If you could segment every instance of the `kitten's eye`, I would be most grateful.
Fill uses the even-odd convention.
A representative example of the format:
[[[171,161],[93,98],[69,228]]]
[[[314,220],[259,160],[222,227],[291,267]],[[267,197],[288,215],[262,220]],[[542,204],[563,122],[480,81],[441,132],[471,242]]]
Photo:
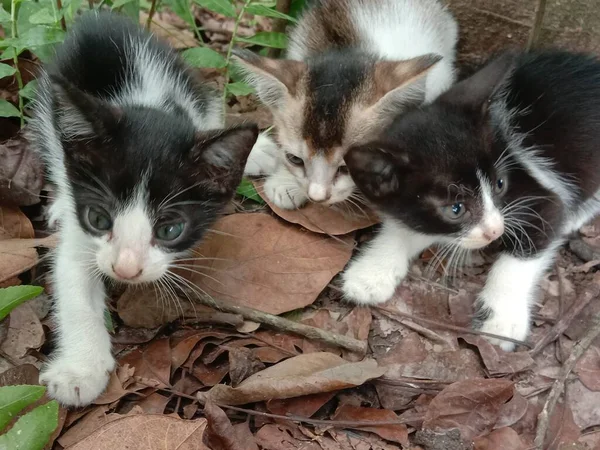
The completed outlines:
[[[347,165],[342,165],[338,167],[337,172],[340,175],[348,175],[349,173],[349,171]]]
[[[296,166],[300,167],[304,165],[304,162],[302,158],[298,157],[297,156],[290,153],[286,153],[286,159],[292,164]]]
[[[112,228],[112,221],[109,214],[103,209],[98,207],[88,207],[87,215],[86,216],[89,226],[98,231],[106,231]]]
[[[502,178],[498,178],[496,182],[495,189],[496,193],[500,193],[503,192],[506,186],[506,181]]]
[[[185,225],[182,221],[181,223],[171,223],[160,225],[155,229],[155,235],[158,240],[165,241],[172,241],[178,238],[182,234],[185,227]]]
[[[460,219],[464,218],[467,212],[467,209],[463,203],[459,202],[450,205],[441,207],[441,211],[443,215],[447,218],[452,221],[456,221]]]

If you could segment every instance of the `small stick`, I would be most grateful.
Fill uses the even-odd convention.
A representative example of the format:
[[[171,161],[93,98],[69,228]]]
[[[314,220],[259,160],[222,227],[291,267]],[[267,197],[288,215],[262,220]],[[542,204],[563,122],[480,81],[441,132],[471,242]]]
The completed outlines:
[[[560,318],[548,332],[538,341],[533,350],[529,351],[532,358],[533,358],[543,351],[546,346],[557,339],[564,332],[579,313],[589,304],[591,300],[597,298],[600,294],[600,287],[595,283],[591,283],[583,294],[567,312],[564,316]]]
[[[438,342],[442,344],[448,345],[448,341],[443,337],[436,333],[424,327],[406,319],[400,319],[382,310],[378,311],[372,311],[379,317],[385,317],[392,320],[396,321],[410,329],[435,342]]]
[[[367,343],[353,338],[333,333],[314,327],[294,322],[284,318],[247,307],[239,306],[233,304],[220,301],[204,295],[200,296],[199,293],[189,289],[184,289],[184,292],[190,296],[189,298],[200,304],[226,312],[240,315],[246,319],[273,327],[274,328],[296,334],[331,345],[337,346],[356,353],[365,354],[367,350]]]
[[[597,315],[583,338],[573,346],[571,353],[562,368],[558,378],[554,382],[553,386],[549,394],[542,412],[538,416],[538,424],[536,432],[536,437],[534,441],[535,449],[542,450],[551,417],[557,402],[565,387],[566,381],[577,362],[598,336],[600,336],[600,315]]]
[[[147,20],[146,24],[146,28],[147,30],[151,30],[151,26],[153,18],[156,12],[159,1],[160,0],[152,0],[151,2],[151,6],[149,11]]]
[[[59,13],[63,13],[63,15],[61,17],[60,22],[62,30],[65,31],[67,30],[66,23],[64,15],[63,9],[62,0],[56,0],[56,6],[59,12]]]
[[[434,320],[428,319],[399,311],[389,309],[383,307],[375,306],[374,308],[387,313],[393,316],[398,316],[410,319],[416,322],[420,322],[428,324],[438,328],[468,334],[479,335],[510,342],[530,348],[531,346],[525,342],[515,339],[490,333],[449,324],[442,323]],[[399,319],[394,319],[402,323],[404,323]]]
[[[534,23],[532,27],[526,48],[527,52],[537,46],[538,42],[541,32],[543,24],[545,13],[547,0],[539,0],[536,9]]]

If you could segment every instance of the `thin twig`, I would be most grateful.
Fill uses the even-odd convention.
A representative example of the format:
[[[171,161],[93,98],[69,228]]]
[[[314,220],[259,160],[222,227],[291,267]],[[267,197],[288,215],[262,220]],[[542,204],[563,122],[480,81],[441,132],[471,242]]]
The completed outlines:
[[[436,333],[424,327],[406,319],[399,319],[391,314],[385,311],[381,310],[373,310],[374,314],[379,317],[385,317],[389,319],[397,321],[408,328],[435,342],[438,342],[442,344],[449,345],[448,340]]]
[[[558,377],[555,381],[546,401],[545,405],[542,411],[538,416],[538,424],[534,443],[536,449],[543,450],[543,446],[553,411],[564,389],[567,378],[575,366],[577,362],[598,336],[600,336],[600,314],[594,317],[592,324],[582,339],[573,346],[571,353],[569,357],[564,364]]]
[[[562,318],[561,317],[547,333],[541,338],[530,352],[532,358],[540,354],[548,344],[555,341],[569,326],[578,314],[589,304],[592,299],[596,299],[600,294],[600,287],[595,283],[590,283],[585,291],[575,302]]]
[[[13,48],[13,62],[16,70],[15,75],[17,82],[19,90],[18,96],[18,100],[20,123],[21,128],[23,128],[25,122],[23,97],[21,96],[21,92],[24,86],[19,66],[18,54],[17,53],[16,48]],[[17,22],[16,9],[17,0],[11,0],[11,36],[14,41],[18,38]]]
[[[374,306],[374,308],[387,313],[393,316],[401,316],[399,317],[410,319],[416,322],[422,322],[437,328],[458,332],[466,334],[479,335],[505,341],[510,342],[530,348],[531,346],[525,342],[515,339],[507,337],[472,329],[444,323],[418,316],[415,316],[411,314],[396,310],[393,310],[379,306]],[[403,324],[402,319],[391,317],[395,320]]]
[[[526,48],[528,51],[536,47],[538,43],[540,36],[541,32],[546,9],[547,0],[538,0],[538,4],[537,4],[534,22],[532,27]]]
[[[563,275],[557,261],[555,263],[555,269],[557,274],[559,294],[558,301],[558,313],[557,317],[563,317],[565,306],[564,283]],[[562,332],[558,337],[556,344],[556,354],[557,358],[561,364],[565,362],[565,357],[562,345]]]
[[[148,16],[146,23],[146,29],[149,30],[151,29],[151,26],[154,14],[155,14],[160,0],[152,0],[151,2],[151,6],[149,11]]]
[[[66,21],[64,15],[63,9],[62,0],[56,0],[56,6],[58,10],[58,11],[61,15],[61,17],[60,22],[62,30],[65,31],[67,30]]]
[[[289,14],[292,2],[292,0],[277,0],[276,6],[276,10],[281,13],[285,14]],[[288,20],[281,18],[275,20],[273,24],[272,31],[275,32],[284,33],[288,24]],[[281,49],[275,48],[270,48],[268,52],[268,56],[272,58],[278,58],[281,52]]]
[[[350,337],[333,333],[314,327],[294,322],[284,318],[247,307],[239,306],[229,303],[219,301],[208,296],[202,296],[197,292],[191,289],[185,289],[184,292],[189,298],[198,303],[221,311],[240,315],[246,319],[273,327],[280,330],[296,334],[331,345],[362,354],[365,354],[367,349],[367,343]]]

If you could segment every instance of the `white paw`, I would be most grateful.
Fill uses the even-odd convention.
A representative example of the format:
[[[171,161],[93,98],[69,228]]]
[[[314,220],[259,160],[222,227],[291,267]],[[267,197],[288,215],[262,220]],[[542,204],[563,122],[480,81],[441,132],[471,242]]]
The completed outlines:
[[[292,210],[300,207],[307,201],[307,197],[299,186],[290,186],[285,184],[281,184],[282,181],[277,177],[269,177],[264,185],[264,191],[269,200],[279,208]]]
[[[482,322],[479,328],[481,331],[522,341],[526,339],[529,333],[530,327],[530,323],[529,314],[525,311],[513,311],[512,314],[503,313],[498,311],[490,311],[490,316]],[[514,350],[516,344],[508,341],[487,337],[485,338],[493,344],[497,345],[507,352]]]
[[[360,304],[375,304],[384,303],[392,297],[401,279],[393,274],[379,268],[373,267],[368,268],[356,263],[350,266],[342,275],[342,290],[346,299]]]
[[[244,172],[244,175],[249,176],[267,175],[273,173],[277,168],[279,161],[278,155],[279,153],[279,149],[277,145],[268,135],[261,133],[258,138],[247,160]]]
[[[115,366],[115,362],[111,355],[110,359],[96,360],[91,361],[87,360],[76,361],[68,358],[60,358],[52,361],[43,368],[40,377],[40,382],[47,385],[49,395],[63,405],[77,407],[90,404],[104,391],[108,383],[110,374]]]

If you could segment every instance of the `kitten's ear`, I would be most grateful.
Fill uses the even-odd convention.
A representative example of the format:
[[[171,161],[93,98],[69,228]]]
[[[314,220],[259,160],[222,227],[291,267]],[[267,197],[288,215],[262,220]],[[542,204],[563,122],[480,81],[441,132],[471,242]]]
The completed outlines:
[[[409,164],[409,159],[407,155],[394,156],[385,150],[384,146],[375,142],[364,145],[353,147],[348,151],[344,158],[351,176],[353,180],[360,190],[369,200],[376,201],[382,199],[398,190],[400,186],[400,178],[402,170]]]
[[[198,175],[203,178],[203,182],[218,194],[231,195],[241,181],[247,159],[257,139],[259,131],[256,125],[252,124],[224,130],[219,130],[197,133],[195,145],[191,153],[191,157],[198,165]]]
[[[255,88],[259,97],[263,103],[273,108],[277,108],[286,95],[295,95],[298,89],[298,85],[306,70],[306,64],[300,61],[273,59],[262,57],[248,50],[235,49],[233,52],[234,60],[247,77],[247,82]]]
[[[401,61],[380,61],[376,63],[374,70],[374,78],[375,94],[377,101],[373,107],[377,112],[384,113],[388,111],[397,111],[402,108],[422,103],[425,97],[425,75],[442,57],[435,54],[427,54],[413,59]]]
[[[458,83],[445,93],[439,97],[439,101],[456,105],[469,107],[473,109],[485,109],[489,99],[502,87],[503,83],[510,75],[514,68],[518,54],[515,52],[506,52],[499,57],[493,60],[480,70],[470,77]]]
[[[121,111],[117,108],[109,105],[77,88],[65,78],[58,75],[49,75],[48,80],[53,97],[56,123],[62,137],[68,140],[87,139],[93,136],[103,136],[117,122],[121,115]]]

